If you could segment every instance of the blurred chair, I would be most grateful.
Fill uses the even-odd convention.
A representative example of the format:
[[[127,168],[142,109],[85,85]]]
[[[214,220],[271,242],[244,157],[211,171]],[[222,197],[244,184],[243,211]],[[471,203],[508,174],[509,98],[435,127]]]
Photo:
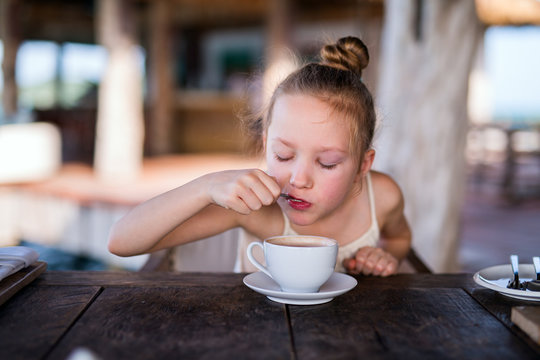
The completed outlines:
[[[540,183],[538,175],[540,168],[540,124],[530,123],[491,123],[473,126],[469,131],[468,148],[469,161],[473,164],[473,177],[478,185],[491,178],[495,180],[499,188],[501,197],[510,203],[517,203],[528,198],[537,198],[540,194]]]

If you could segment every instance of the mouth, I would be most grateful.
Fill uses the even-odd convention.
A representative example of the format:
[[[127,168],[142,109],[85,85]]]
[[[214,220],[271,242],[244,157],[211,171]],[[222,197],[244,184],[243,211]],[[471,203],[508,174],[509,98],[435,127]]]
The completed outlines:
[[[302,202],[302,200],[295,198],[290,195],[286,193],[282,193],[281,192],[280,197],[282,197],[289,201],[298,202]]]
[[[288,194],[281,194],[281,196],[285,198],[287,201],[288,205],[292,208],[296,210],[304,210],[310,207],[311,203],[306,201],[302,199],[296,198]]]

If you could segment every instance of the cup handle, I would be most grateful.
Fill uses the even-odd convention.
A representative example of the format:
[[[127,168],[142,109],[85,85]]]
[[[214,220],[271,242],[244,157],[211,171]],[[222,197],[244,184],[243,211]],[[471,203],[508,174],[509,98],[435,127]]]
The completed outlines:
[[[264,252],[264,248],[261,242],[255,241],[249,244],[247,248],[247,256],[251,263],[261,271],[267,275],[272,278],[271,274],[270,273],[265,266],[258,262],[254,257],[252,253],[252,250],[254,246],[260,247]]]

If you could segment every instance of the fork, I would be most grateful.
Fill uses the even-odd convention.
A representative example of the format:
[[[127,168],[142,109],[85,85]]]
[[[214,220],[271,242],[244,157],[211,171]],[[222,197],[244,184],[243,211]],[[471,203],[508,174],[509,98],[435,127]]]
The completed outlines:
[[[511,255],[510,258],[513,274],[513,279],[510,279],[508,283],[507,288],[516,289],[523,289],[523,285],[520,283],[519,278],[519,267],[518,256],[516,255]]]

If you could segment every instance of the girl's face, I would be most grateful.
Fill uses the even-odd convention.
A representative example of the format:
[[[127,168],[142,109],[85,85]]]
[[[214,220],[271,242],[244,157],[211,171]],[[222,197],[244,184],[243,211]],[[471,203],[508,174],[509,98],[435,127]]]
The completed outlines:
[[[358,168],[358,159],[352,156],[349,150],[349,128],[347,120],[323,101],[309,95],[281,95],[276,100],[265,139],[266,159],[269,174],[275,178],[282,189],[282,193],[289,194],[293,199],[279,198],[278,203],[294,225],[308,225],[336,214],[354,196],[356,187],[361,179],[362,174],[369,169],[362,165],[362,173]]]

